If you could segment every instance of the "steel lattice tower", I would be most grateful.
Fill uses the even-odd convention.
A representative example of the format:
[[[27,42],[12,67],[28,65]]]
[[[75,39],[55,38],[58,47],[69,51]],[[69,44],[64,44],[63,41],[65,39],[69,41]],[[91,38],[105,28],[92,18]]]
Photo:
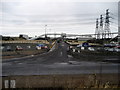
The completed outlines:
[[[100,15],[100,27],[99,28],[100,38],[103,38],[104,34],[103,25],[103,17],[104,16]]]
[[[100,37],[99,26],[98,27],[99,23],[98,18],[96,20],[96,28],[95,32],[96,36],[96,39],[100,39]]]
[[[104,28],[104,38],[111,38],[111,35],[110,32],[111,34],[110,29],[110,22],[109,18],[111,17],[109,15],[110,13],[108,8],[106,11],[105,23]]]

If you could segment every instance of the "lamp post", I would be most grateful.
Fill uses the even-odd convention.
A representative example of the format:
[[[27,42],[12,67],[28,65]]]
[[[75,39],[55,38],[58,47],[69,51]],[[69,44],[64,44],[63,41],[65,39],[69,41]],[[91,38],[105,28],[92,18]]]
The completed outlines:
[[[47,25],[45,25],[45,44],[46,42],[46,36],[47,38],[46,33]]]
[[[45,35],[46,37],[46,33],[47,25],[45,25]]]

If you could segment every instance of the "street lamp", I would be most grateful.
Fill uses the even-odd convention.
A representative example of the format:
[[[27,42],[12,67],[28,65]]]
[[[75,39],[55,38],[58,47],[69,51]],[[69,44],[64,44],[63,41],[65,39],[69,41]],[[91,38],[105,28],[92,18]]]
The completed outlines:
[[[47,38],[46,33],[47,25],[45,25],[45,44],[46,42],[46,36]]]
[[[46,37],[46,33],[47,25],[45,25],[45,35]]]

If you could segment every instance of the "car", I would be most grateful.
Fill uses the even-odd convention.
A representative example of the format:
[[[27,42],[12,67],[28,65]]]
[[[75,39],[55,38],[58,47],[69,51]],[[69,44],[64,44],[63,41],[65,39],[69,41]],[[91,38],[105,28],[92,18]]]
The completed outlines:
[[[115,48],[113,49],[117,52],[120,52],[120,48]]]
[[[12,50],[11,46],[7,46],[6,49],[8,51],[12,51]]]
[[[28,49],[32,48],[30,47],[32,46],[27,46]]]
[[[80,45],[77,45],[77,49],[78,48],[82,47],[82,44],[78,44]]]
[[[114,49],[116,52],[120,52],[120,45],[119,45],[114,48]]]
[[[42,48],[40,46],[36,46],[36,49],[39,50]]]
[[[44,46],[45,49],[48,49],[48,46]]]
[[[113,52],[114,50],[114,48],[108,48],[108,52],[109,51]]]
[[[38,44],[36,47],[37,50],[42,49],[48,49],[48,46],[44,44]]]
[[[24,49],[20,46],[16,46],[16,50],[22,50]]]
[[[3,50],[5,47],[4,46],[0,46],[0,50]]]
[[[92,47],[88,47],[88,50],[90,51],[94,51],[96,50]]]
[[[116,46],[116,44],[104,44],[104,47],[111,47],[111,48]]]

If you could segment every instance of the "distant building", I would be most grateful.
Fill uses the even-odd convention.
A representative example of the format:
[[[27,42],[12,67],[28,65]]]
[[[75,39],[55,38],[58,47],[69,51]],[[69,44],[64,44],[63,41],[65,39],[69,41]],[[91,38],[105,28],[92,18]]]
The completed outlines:
[[[62,33],[61,36],[62,38],[66,37],[66,33]]]
[[[29,36],[24,34],[20,34],[19,37],[19,38],[23,38],[28,40],[29,38]]]
[[[85,41],[93,39],[95,39],[91,36],[83,36],[85,37],[81,36],[83,37],[78,37],[78,40],[81,41]]]

